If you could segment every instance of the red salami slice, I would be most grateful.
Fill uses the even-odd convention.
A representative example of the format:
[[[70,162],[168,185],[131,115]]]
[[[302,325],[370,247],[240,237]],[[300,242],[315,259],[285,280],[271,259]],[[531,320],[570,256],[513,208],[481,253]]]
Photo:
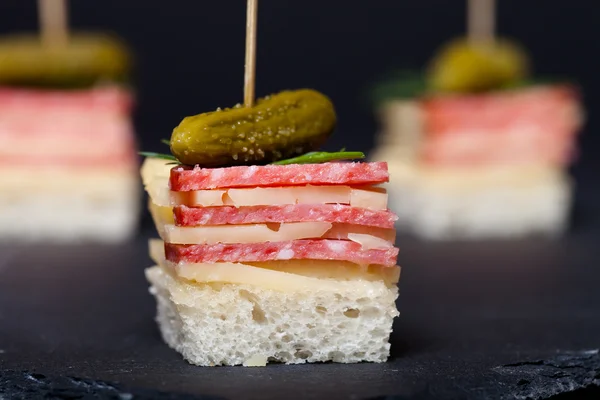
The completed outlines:
[[[41,90],[0,87],[0,109],[3,112],[19,111],[23,109],[33,109],[45,111],[60,111],[64,110],[86,112],[92,110],[100,112],[104,111],[128,114],[132,107],[134,102],[133,97],[128,90],[114,86],[110,87],[98,88],[86,90],[75,90],[71,91],[53,90]]]
[[[103,156],[67,156],[63,155],[55,156],[51,154],[44,156],[36,156],[34,165],[38,168],[57,167],[77,168],[88,169],[98,168],[109,169],[116,168],[121,169],[124,167],[133,169],[138,167],[138,160],[131,146],[127,146],[116,153]],[[0,165],[17,166],[32,166],[31,161],[21,155],[16,155],[4,154],[0,150]]]
[[[131,169],[138,164],[138,157],[135,152],[134,130],[129,117],[133,96],[125,89],[111,87],[69,91],[0,88],[0,164],[25,165],[36,165],[41,168],[52,167],[94,168],[100,166],[126,166]]]
[[[320,205],[304,204],[291,204],[289,205],[259,206],[238,207],[226,206],[193,208],[185,206],[178,206],[174,208],[175,224],[182,226],[212,225],[269,223],[308,222],[319,221],[337,223],[344,223],[383,228],[393,228],[395,221],[399,218],[389,210],[380,211],[366,209],[339,204],[324,204]]]
[[[243,166],[223,168],[176,167],[171,170],[170,183],[171,189],[175,191],[187,191],[222,188],[259,187],[283,186],[318,185],[370,185],[388,182],[389,178],[387,163],[383,162],[361,163],[336,162],[317,164],[304,164],[253,166]]]
[[[422,158],[425,163],[436,165],[472,165],[546,163],[558,165],[569,164],[574,154],[575,136],[582,124],[579,95],[574,88],[567,86],[545,86],[523,90],[509,91],[480,95],[452,96],[443,96],[430,98],[422,103],[425,120],[426,141],[422,148]]]
[[[298,240],[283,242],[275,242],[240,244],[181,245],[165,243],[166,260],[177,263],[188,263],[239,262],[258,262],[279,260],[302,259],[348,261],[360,264],[377,264],[389,266],[395,266],[399,249],[394,247],[387,249],[377,249],[365,250],[357,243],[349,241],[337,240]]]
[[[457,96],[436,96],[424,100],[422,104],[427,116],[426,122],[428,135],[439,135],[450,134],[458,130],[471,130],[508,129],[515,124],[530,123],[550,125],[554,122],[566,123],[560,118],[571,104],[579,103],[579,97],[575,88],[568,86],[544,86],[529,89]]]

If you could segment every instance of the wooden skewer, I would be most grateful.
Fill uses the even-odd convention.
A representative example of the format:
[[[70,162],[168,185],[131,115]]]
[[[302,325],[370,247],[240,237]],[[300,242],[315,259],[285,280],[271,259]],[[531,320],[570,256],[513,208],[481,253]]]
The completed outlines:
[[[495,0],[468,0],[467,21],[469,42],[476,43],[489,42],[494,40],[495,30],[495,14],[496,4]]]
[[[38,12],[42,43],[46,46],[51,47],[65,46],[68,39],[68,20],[66,0],[38,0]]]
[[[246,35],[245,64],[244,87],[244,103],[245,107],[251,107],[254,105],[255,97],[255,86],[256,64],[256,48],[257,26],[257,20],[258,0],[247,0],[247,12]]]

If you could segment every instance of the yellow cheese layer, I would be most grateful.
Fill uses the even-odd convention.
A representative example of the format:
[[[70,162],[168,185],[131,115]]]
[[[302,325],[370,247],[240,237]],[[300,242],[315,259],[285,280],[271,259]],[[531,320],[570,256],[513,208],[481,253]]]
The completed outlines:
[[[196,207],[221,206],[225,205],[238,207],[243,206],[277,205],[292,204],[348,204],[352,206],[377,210],[383,210],[387,208],[387,193],[384,189],[372,187],[358,189],[347,186],[312,186],[255,188],[202,190],[186,192],[180,192],[168,191],[167,186],[161,185],[162,189],[154,185],[159,181],[155,180],[147,189],[151,197],[155,203],[162,206],[185,205]]]

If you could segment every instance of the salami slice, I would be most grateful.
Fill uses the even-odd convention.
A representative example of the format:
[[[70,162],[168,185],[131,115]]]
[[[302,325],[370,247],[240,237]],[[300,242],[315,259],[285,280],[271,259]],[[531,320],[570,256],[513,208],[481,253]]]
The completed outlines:
[[[318,205],[308,204],[290,204],[288,205],[260,206],[235,207],[227,206],[192,208],[185,206],[178,206],[174,208],[175,223],[180,226],[220,225],[233,224],[277,223],[321,221],[335,223],[344,223],[383,228],[393,228],[395,221],[399,218],[389,210],[372,210],[339,204],[322,204]]]
[[[424,115],[426,139],[421,151],[422,160],[429,165],[460,165],[519,164],[546,163],[556,165],[565,165],[572,161],[575,151],[575,142],[574,138],[582,124],[582,116],[579,97],[576,89],[568,86],[545,86],[523,90],[509,91],[480,95],[434,97],[423,102],[422,107]]]
[[[187,191],[222,188],[263,187],[280,186],[321,185],[370,185],[388,182],[389,176],[386,162],[357,163],[341,162],[331,162],[319,164],[304,164],[252,166],[242,166],[223,168],[176,167],[171,170],[170,183],[171,190],[178,191]]]
[[[77,90],[71,91],[0,88],[0,164],[27,165],[32,164],[32,159],[39,168],[52,167],[95,168],[101,166],[124,166],[131,169],[138,164],[138,157],[135,151],[135,134],[129,117],[133,95],[126,90],[116,87],[108,87],[85,90]]]
[[[571,105],[577,105],[580,101],[577,90],[572,86],[544,86],[521,90],[495,92],[487,94],[476,94],[460,96],[439,96],[428,98],[421,103],[426,115],[426,126],[427,134],[435,136],[449,134],[464,130],[478,130],[485,136],[485,131],[494,130],[506,130],[517,124],[541,124],[552,127],[557,121],[562,126],[570,122],[572,127],[573,120],[564,122],[564,110],[568,110]]]
[[[184,245],[165,243],[165,254],[168,261],[179,263],[245,262],[258,262],[279,260],[302,259],[325,260],[347,261],[359,264],[378,264],[388,266],[395,266],[399,249],[394,247],[386,249],[372,249],[366,250],[358,243],[340,240],[318,239],[308,239],[283,242],[276,242],[233,244]]]
[[[66,110],[76,112],[87,112],[91,111],[102,112],[113,112],[125,114],[129,113],[134,103],[133,95],[127,90],[114,85],[109,87],[70,91],[58,90],[51,90],[19,89],[0,87],[0,112],[5,113],[20,112],[23,108],[28,109],[31,117],[31,110],[46,112],[52,112],[57,111],[62,112]]]

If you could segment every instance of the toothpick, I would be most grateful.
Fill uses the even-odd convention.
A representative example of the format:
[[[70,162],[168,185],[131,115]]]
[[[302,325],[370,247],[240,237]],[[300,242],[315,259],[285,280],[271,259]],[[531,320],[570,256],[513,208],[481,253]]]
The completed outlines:
[[[51,47],[65,46],[68,39],[68,20],[66,0],[38,0],[38,12],[42,43],[46,46]]]
[[[490,42],[494,40],[495,30],[495,14],[496,4],[495,0],[468,0],[468,17],[467,15],[468,35],[469,41],[476,43]]]
[[[244,88],[244,103],[245,107],[251,107],[254,105],[255,97],[255,86],[256,64],[256,47],[257,25],[257,18],[258,0],[247,0],[246,42],[245,63]]]

